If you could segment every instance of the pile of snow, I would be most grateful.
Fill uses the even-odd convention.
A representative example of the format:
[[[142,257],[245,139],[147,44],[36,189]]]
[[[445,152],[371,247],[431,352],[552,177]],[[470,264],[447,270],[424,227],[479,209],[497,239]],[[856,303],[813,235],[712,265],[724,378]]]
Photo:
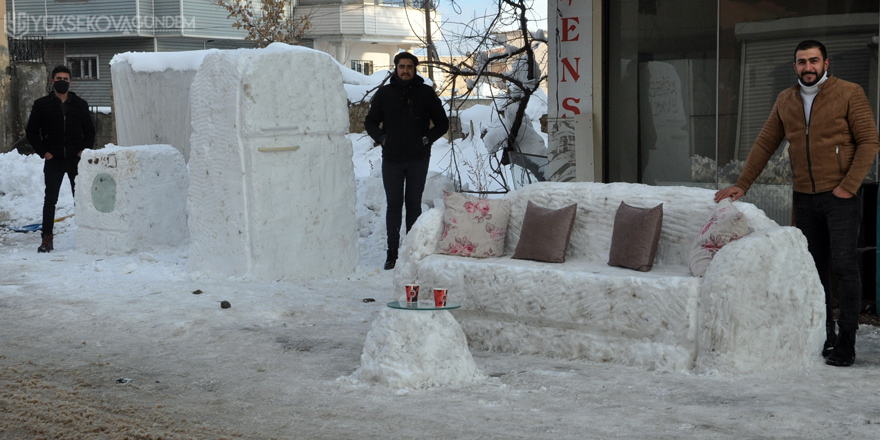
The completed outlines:
[[[111,145],[101,150],[84,150],[78,167],[76,201],[77,210],[76,221],[76,241],[78,250],[91,253],[126,253],[145,250],[157,245],[177,245],[187,240],[189,235],[186,224],[186,196],[188,184],[187,170],[182,155],[175,149],[167,145],[120,147]]]
[[[42,223],[42,210],[45,188],[43,168],[44,160],[37,155],[22,155],[14,150],[0,155],[0,225],[20,226],[36,223]],[[56,209],[56,218],[67,216],[74,213],[74,206],[72,192],[69,182],[65,177],[60,190]],[[73,222],[66,221],[55,224],[54,231],[56,235],[67,230]]]
[[[190,185],[188,194],[189,228],[192,240],[189,265],[192,270],[235,276],[250,275],[265,279],[330,277],[350,274],[358,265],[355,212],[356,195],[352,162],[352,146],[348,138],[348,111],[340,74],[326,56],[311,50],[281,51],[242,50],[238,51],[212,51],[206,57],[194,78],[191,91],[193,132],[190,162]],[[217,100],[217,89],[228,91],[230,96]]]
[[[385,309],[374,322],[365,342],[360,367],[351,377],[356,380],[386,384],[395,389],[414,388],[424,388],[434,386],[462,386],[483,382],[485,378],[478,369],[468,348],[466,337],[459,324],[448,311],[420,311]]]

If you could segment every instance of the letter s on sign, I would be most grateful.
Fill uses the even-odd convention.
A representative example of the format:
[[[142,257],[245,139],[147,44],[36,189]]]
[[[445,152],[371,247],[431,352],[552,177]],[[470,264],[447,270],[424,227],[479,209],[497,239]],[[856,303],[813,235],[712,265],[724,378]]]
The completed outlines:
[[[579,109],[576,105],[580,102],[580,99],[570,97],[565,99],[564,99],[562,103],[562,107],[566,110],[573,111],[574,115],[578,115],[581,113]],[[561,117],[563,118],[567,117],[567,113],[563,113]]]

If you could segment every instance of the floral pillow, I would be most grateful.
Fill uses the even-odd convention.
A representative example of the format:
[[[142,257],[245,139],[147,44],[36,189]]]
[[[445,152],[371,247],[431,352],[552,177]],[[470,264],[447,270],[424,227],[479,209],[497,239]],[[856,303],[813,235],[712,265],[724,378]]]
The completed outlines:
[[[481,258],[502,256],[504,252],[505,236],[510,214],[510,201],[498,199],[486,199],[469,196],[459,193],[445,192],[444,228],[439,245],[439,251],[446,254],[469,257]]]
[[[716,208],[712,215],[703,226],[692,246],[689,261],[689,269],[694,276],[700,277],[704,275],[716,253],[725,245],[741,238],[748,234],[749,230],[747,222],[742,213],[738,211],[730,200],[726,199],[718,203]]]

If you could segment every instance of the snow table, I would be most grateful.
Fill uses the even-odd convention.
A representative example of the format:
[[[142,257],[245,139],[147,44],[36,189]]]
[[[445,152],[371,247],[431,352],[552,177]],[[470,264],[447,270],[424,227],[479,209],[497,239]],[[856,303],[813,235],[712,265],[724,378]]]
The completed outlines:
[[[444,307],[434,307],[433,299],[409,305],[405,302],[390,302],[373,323],[372,328],[367,336],[361,360],[361,366],[355,374],[361,380],[383,383],[395,388],[422,388],[434,386],[456,386],[474,383],[483,379],[469,351],[465,335],[460,325],[448,310],[458,308],[461,304],[449,303]]]

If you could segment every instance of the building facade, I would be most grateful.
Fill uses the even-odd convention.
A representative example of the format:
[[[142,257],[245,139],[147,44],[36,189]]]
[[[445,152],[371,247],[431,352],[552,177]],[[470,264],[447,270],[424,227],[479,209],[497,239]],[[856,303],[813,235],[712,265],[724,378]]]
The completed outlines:
[[[780,91],[795,84],[793,48],[802,40],[817,39],[828,47],[831,74],[862,85],[878,118],[880,89],[878,74],[878,36],[880,29],[880,3],[876,0],[764,0],[598,0],[586,1],[550,0],[548,14],[551,39],[549,122],[551,149],[570,149],[569,160],[576,163],[579,180],[694,186],[713,188],[729,186],[736,180],[751,147]],[[781,224],[791,224],[790,167],[783,144],[745,200],[755,203]],[[867,182],[877,182],[876,164]]]
[[[84,2],[56,0],[5,0],[10,38],[42,37],[45,44],[44,63],[50,67],[61,63],[72,68],[77,93],[94,106],[112,106],[109,62],[115,54],[129,51],[156,52],[253,47],[253,43],[243,40],[247,32],[233,27],[234,22],[225,8],[208,0],[89,0]],[[367,74],[379,69],[388,69],[395,53],[402,49],[410,50],[423,44],[420,36],[426,25],[421,3],[411,0],[302,0],[294,3],[296,15],[310,14],[312,27],[302,44],[331,54],[342,64]],[[439,17],[435,17],[436,29],[439,29]]]
[[[425,46],[426,26],[425,12],[421,8],[421,2],[410,0],[299,0],[299,13],[309,14],[312,26],[308,34],[306,45],[334,56],[341,64],[368,75],[378,71],[393,68],[393,56],[401,50],[412,51],[417,48]],[[440,27],[441,17],[432,10],[431,15],[431,29],[433,38],[438,42],[441,38]]]
[[[63,63],[71,68],[77,93],[94,106],[112,106],[109,62],[115,54],[128,51],[153,52],[202,49],[215,47],[226,48],[251,47],[251,43],[244,41],[245,32],[233,28],[224,8],[204,0],[91,0],[87,2],[24,0],[5,0],[9,17],[10,38],[42,37],[45,45],[44,62],[49,67]]]

